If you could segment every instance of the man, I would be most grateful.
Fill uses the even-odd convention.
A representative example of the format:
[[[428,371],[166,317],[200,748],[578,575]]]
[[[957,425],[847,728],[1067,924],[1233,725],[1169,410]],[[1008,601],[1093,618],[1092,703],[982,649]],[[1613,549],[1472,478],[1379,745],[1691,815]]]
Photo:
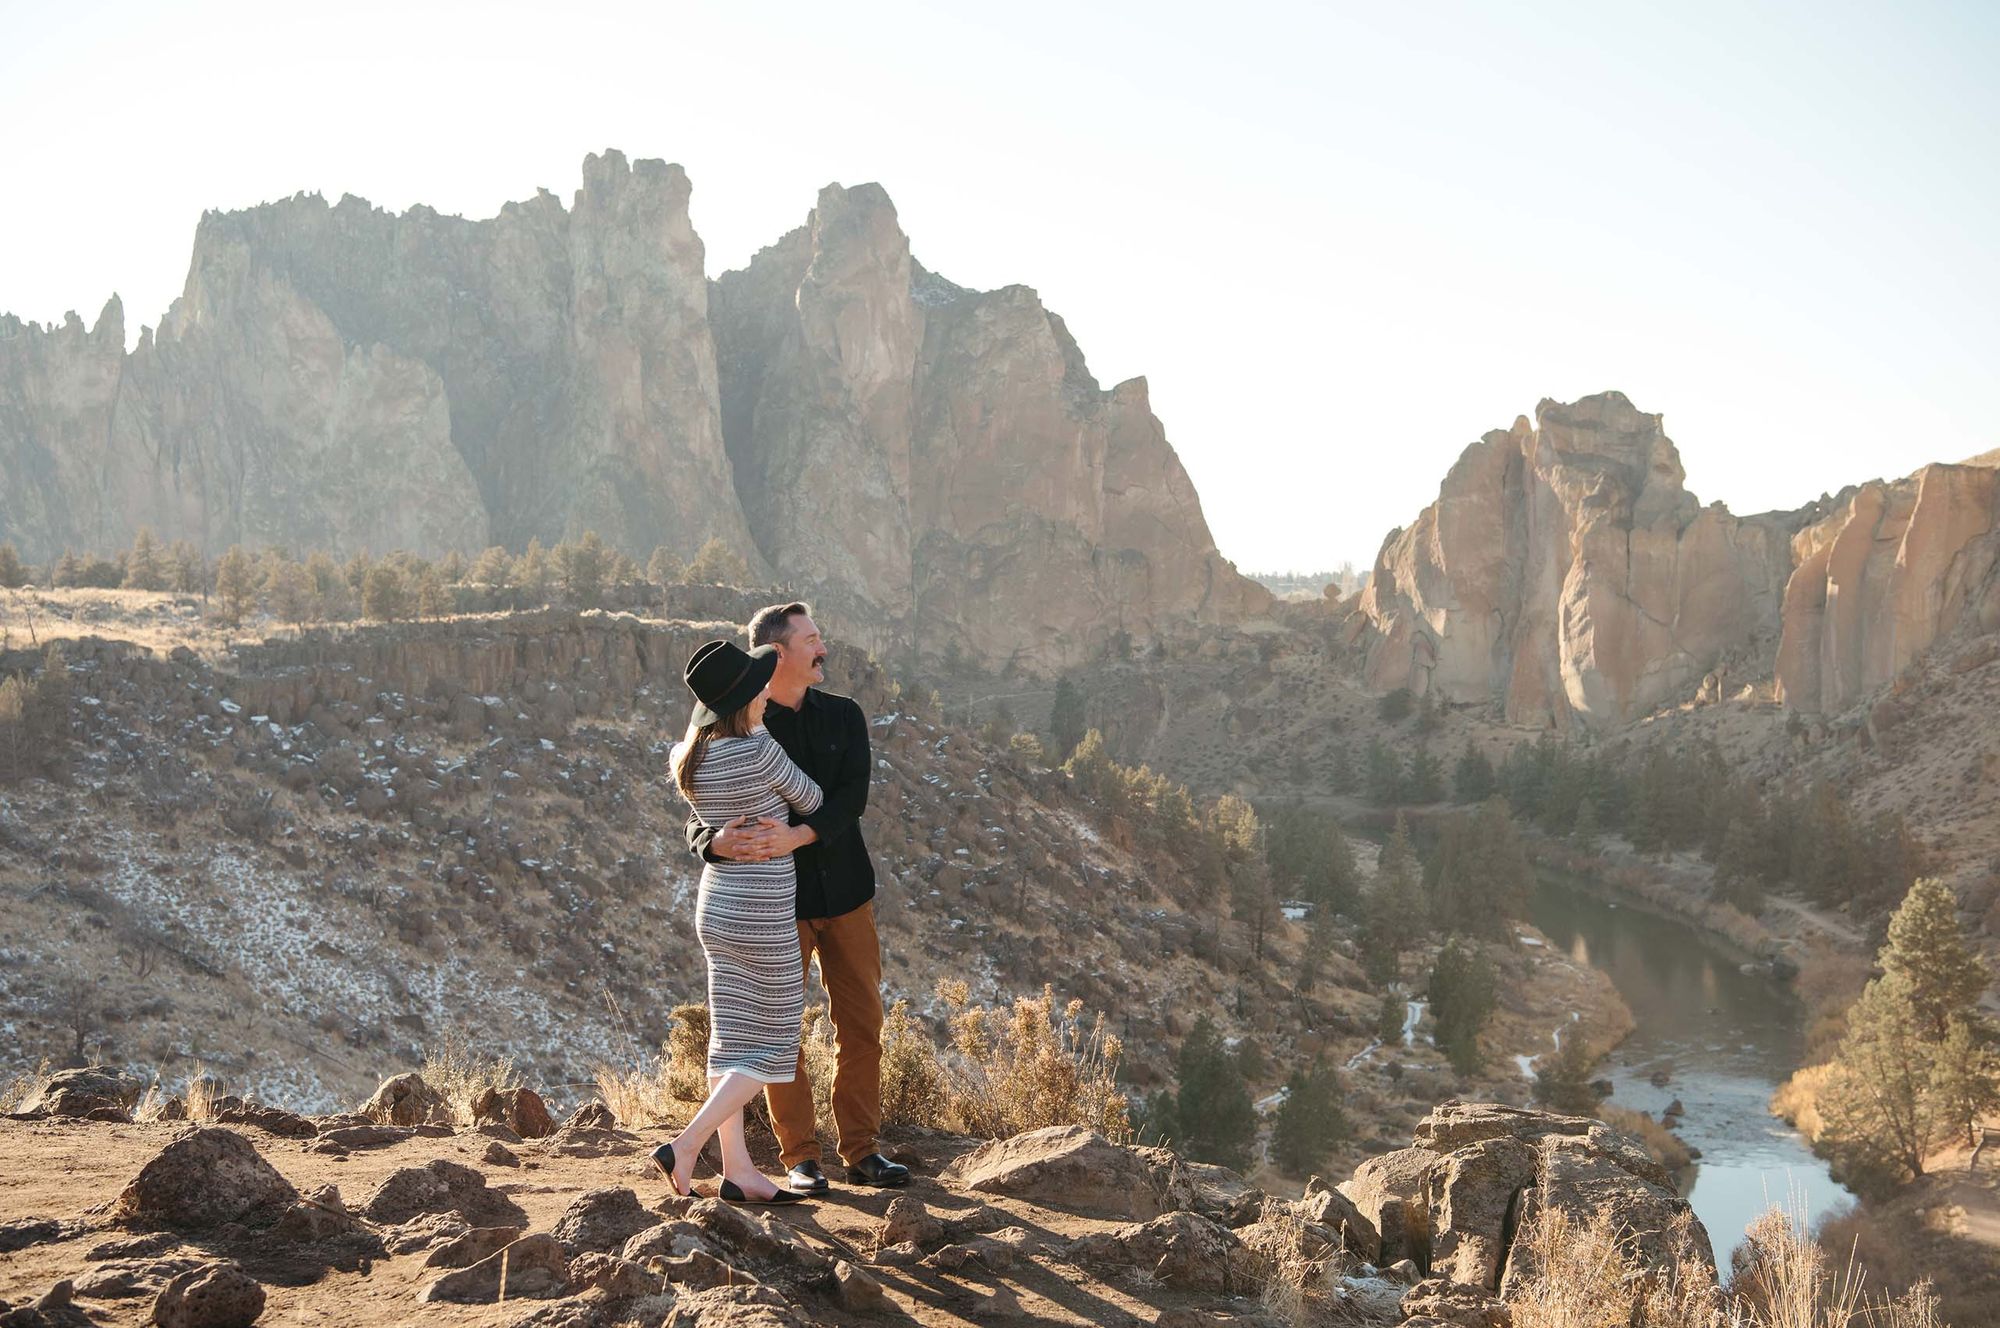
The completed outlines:
[[[832,1100],[840,1154],[851,1182],[877,1186],[905,1185],[910,1171],[879,1153],[881,1032],[880,949],[874,918],[875,873],[859,829],[872,773],[867,720],[854,700],[821,690],[827,649],[807,605],[795,602],[760,609],[747,627],[751,646],[776,645],[779,662],[770,682],[764,725],[787,754],[824,792],[821,808],[790,825],[767,817],[751,823],[739,818],[716,830],[690,819],[686,838],[691,850],[709,860],[760,861],[791,852],[796,867],[798,932],[806,969],[817,954],[835,1031],[836,1061]],[[812,1091],[802,1048],[793,1083],[768,1085],[765,1094],[792,1190],[823,1194],[830,1187],[822,1167]]]

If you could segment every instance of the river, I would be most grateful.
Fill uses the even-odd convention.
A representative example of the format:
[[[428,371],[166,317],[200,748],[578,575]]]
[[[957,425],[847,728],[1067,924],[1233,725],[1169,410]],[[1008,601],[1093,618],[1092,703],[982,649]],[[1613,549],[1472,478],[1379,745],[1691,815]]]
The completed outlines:
[[[1767,976],[1744,974],[1725,946],[1684,923],[1605,900],[1544,876],[1531,904],[1531,920],[1557,948],[1608,975],[1631,1010],[1637,1027],[1597,1071],[1615,1084],[1611,1102],[1658,1116],[1677,1097],[1687,1112],[1677,1133],[1702,1155],[1681,1181],[1684,1194],[1707,1229],[1723,1270],[1747,1225],[1774,1202],[1790,1206],[1795,1195],[1812,1223],[1852,1200],[1797,1132],[1767,1111],[1774,1087],[1799,1066],[1804,1047],[1799,1005],[1784,985]],[[1663,1087],[1650,1081],[1661,1068],[1671,1073]]]

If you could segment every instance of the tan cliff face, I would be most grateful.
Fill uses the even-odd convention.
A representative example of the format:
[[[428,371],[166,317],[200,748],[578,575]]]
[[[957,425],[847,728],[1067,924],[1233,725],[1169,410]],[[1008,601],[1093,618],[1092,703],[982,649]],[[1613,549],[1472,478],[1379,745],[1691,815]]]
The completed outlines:
[[[1683,487],[1684,471],[1658,416],[1638,411],[1621,393],[1609,392],[1568,404],[1542,401],[1532,424],[1525,418],[1469,447],[1445,479],[1437,502],[1385,543],[1353,624],[1372,686],[1407,687],[1457,703],[1494,702],[1508,721],[1531,726],[1609,728],[1681,698],[1722,657],[1776,631],[1797,516],[1734,517],[1717,504],[1705,508]]]
[[[1872,481],[1845,494],[1831,514],[1798,532],[1791,547],[1797,564],[1783,599],[1783,630],[1774,667],[1779,695],[1789,707],[1809,711],[1839,711],[1894,679],[1934,643],[1963,624],[1983,633],[2000,629],[2000,472],[1984,457],[1981,464],[1933,464],[1895,482]]]
[[[545,191],[482,221],[307,196],[201,219],[186,289],[160,326],[128,354],[116,300],[92,330],[0,320],[0,535],[32,560],[124,547],[142,525],[215,555],[231,544],[430,553],[572,538],[589,529],[641,560],[661,544],[685,559],[713,537],[741,554],[755,574],[863,606],[876,628],[935,652],[954,640],[971,659],[1055,669],[1093,657],[1121,630],[1142,641],[1184,621],[1226,622],[1264,610],[1269,597],[1218,556],[1195,494],[1137,380],[1102,392],[1061,323],[1025,287],[973,293],[922,270],[880,186],[827,187],[804,227],[712,283],[688,211],[690,184],[679,166],[609,153],[588,157],[572,207]]]

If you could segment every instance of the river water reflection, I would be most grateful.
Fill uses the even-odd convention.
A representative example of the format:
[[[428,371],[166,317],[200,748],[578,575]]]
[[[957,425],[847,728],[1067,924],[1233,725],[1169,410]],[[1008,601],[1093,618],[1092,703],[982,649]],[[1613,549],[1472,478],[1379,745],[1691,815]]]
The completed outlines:
[[[1747,1225],[1773,1202],[1784,1204],[1797,1194],[1811,1222],[1851,1200],[1797,1133],[1767,1111],[1773,1089],[1798,1066],[1804,1050],[1798,1002],[1782,984],[1764,975],[1746,975],[1720,945],[1683,923],[1613,904],[1544,876],[1531,906],[1531,922],[1573,959],[1605,972],[1630,1008],[1637,1028],[1598,1070],[1616,1086],[1611,1102],[1656,1116],[1677,1097],[1686,1109],[1679,1135],[1703,1154],[1682,1188],[1707,1229],[1723,1269]],[[1664,1087],[1650,1081],[1660,1068],[1671,1072]]]

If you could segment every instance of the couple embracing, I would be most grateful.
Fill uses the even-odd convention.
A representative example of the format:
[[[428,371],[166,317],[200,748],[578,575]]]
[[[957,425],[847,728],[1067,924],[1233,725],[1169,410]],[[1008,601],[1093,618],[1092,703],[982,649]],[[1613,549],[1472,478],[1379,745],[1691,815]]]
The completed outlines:
[[[721,639],[704,644],[690,660],[685,678],[696,699],[686,736],[671,752],[673,779],[695,812],[687,827],[688,846],[704,860],[695,925],[708,965],[708,1099],[681,1133],[651,1155],[677,1194],[688,1194],[699,1152],[719,1136],[722,1156],[721,1198],[737,1203],[788,1204],[826,1191],[813,1099],[800,1042],[805,970],[817,953],[837,1041],[832,1108],[849,1181],[874,1186],[904,1185],[910,1173],[876,1149],[880,1117],[880,952],[873,912],[875,875],[859,830],[871,769],[867,720],[854,700],[822,691],[826,647],[805,603],[760,609],[748,625],[749,651]],[[749,1157],[743,1110],[763,1091],[788,1175],[783,1187],[762,1174]]]

